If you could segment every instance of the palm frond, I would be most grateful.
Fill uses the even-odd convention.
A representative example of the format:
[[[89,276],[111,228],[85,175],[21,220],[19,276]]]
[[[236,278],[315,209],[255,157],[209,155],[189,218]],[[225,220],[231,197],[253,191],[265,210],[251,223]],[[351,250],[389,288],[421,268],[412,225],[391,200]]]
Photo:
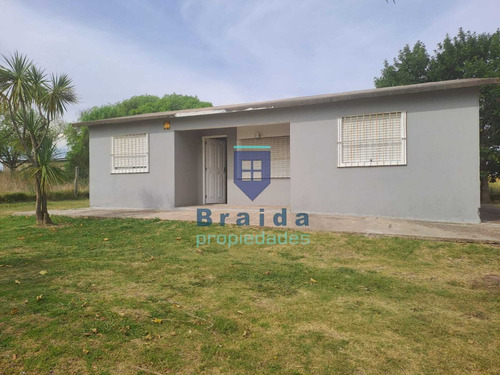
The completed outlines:
[[[46,193],[52,185],[56,184],[63,183],[65,179],[65,171],[60,167],[54,164],[54,160],[57,156],[57,148],[54,140],[50,137],[46,137],[38,151],[37,158],[38,166],[30,165],[22,171],[26,178],[31,179],[40,178],[40,186],[42,190],[42,193]]]
[[[68,75],[64,74],[59,75],[52,75],[49,83],[47,93],[44,99],[44,103],[48,112],[54,117],[61,115],[65,112],[67,104],[76,103],[78,100],[71,80]]]
[[[0,91],[10,103],[23,104],[28,104],[31,100],[31,91],[32,83],[30,75],[30,70],[33,65],[33,62],[27,58],[28,57],[17,52],[12,57],[3,56],[6,66],[0,66]]]
[[[27,111],[20,110],[15,113],[16,118],[15,119],[18,123],[22,122],[27,130],[33,134],[39,134],[45,130],[45,120],[37,114],[34,110],[31,109]]]
[[[32,89],[31,94],[34,103],[40,103],[47,93],[47,82],[45,72],[41,69],[34,65],[32,65],[29,71],[28,75],[31,82]]]

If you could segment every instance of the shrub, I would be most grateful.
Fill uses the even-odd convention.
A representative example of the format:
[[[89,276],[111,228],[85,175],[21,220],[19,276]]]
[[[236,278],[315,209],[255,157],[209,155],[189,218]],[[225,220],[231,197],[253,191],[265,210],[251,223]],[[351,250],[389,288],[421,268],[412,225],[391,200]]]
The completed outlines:
[[[500,201],[500,179],[496,179],[498,180],[494,183],[490,183],[490,195],[492,200],[495,201]]]
[[[0,195],[0,203],[11,203],[18,202],[35,201],[35,196],[36,195],[28,193],[19,192],[15,193],[8,193]]]
[[[0,203],[7,203],[26,202],[35,201],[35,194],[31,193],[21,192],[10,193],[0,194]],[[52,201],[73,200],[75,199],[73,190],[62,190],[58,191],[48,192],[48,199]],[[78,199],[87,199],[89,196],[89,192],[85,190],[86,191],[80,191],[79,194]]]

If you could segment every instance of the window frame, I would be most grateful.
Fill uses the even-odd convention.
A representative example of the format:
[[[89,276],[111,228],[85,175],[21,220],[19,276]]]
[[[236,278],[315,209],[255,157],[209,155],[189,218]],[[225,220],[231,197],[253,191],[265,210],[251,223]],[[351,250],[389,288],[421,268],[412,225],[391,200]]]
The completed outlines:
[[[406,111],[391,111],[389,112],[383,112],[355,115],[350,115],[339,117],[337,123],[337,133],[338,137],[337,142],[337,149],[338,153],[337,158],[337,167],[341,168],[358,167],[392,166],[407,166],[407,115]],[[369,116],[390,114],[392,113],[400,113],[401,115],[400,121],[401,131],[401,161],[397,162],[389,161],[382,161],[344,162],[343,159],[343,120],[348,117],[352,117]]]
[[[122,134],[111,137],[111,174],[130,174],[145,173],[149,173],[150,169],[150,154],[149,133],[132,133],[128,134]],[[115,139],[131,137],[145,136],[146,153],[129,156],[123,155],[117,155],[115,151]],[[146,156],[146,163],[145,168],[133,168],[135,167],[127,168],[117,169],[115,165],[115,158],[126,157],[143,157]]]

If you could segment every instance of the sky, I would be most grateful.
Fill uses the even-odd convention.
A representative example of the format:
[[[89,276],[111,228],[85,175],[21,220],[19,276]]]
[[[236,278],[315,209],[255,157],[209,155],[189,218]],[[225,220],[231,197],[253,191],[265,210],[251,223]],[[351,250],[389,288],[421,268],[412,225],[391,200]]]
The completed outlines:
[[[476,32],[494,32],[500,25],[500,1],[496,0],[405,0],[336,0],[187,0],[183,1],[137,0],[51,0],[0,0],[0,54],[9,55],[16,51],[27,55],[48,72],[67,73],[73,80],[80,103],[69,107],[64,119],[69,122],[77,121],[80,111],[91,107],[119,101],[135,95],[150,94],[161,96],[170,93],[193,95],[217,105],[366,89],[374,87],[374,77],[379,75],[385,58],[391,60],[406,43],[412,45],[420,39],[431,53],[447,33],[455,36],[459,27]]]

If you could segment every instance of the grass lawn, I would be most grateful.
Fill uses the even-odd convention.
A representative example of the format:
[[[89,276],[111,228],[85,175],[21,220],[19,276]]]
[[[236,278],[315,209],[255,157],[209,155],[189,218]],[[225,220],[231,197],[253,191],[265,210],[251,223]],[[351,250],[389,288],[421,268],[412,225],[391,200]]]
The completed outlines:
[[[35,202],[21,202],[19,203],[0,203],[0,217],[7,216],[11,215],[13,212],[28,211],[35,211]],[[89,199],[81,199],[79,200],[73,200],[50,202],[48,203],[49,213],[51,209],[72,209],[88,207],[89,205]]]
[[[242,245],[231,247],[213,244],[196,249],[195,236],[199,233],[262,233],[258,228],[221,227],[199,228],[194,223],[125,219],[84,219],[56,218],[57,227],[35,228],[32,218],[3,216],[0,221],[0,374],[57,374],[165,374],[169,373],[282,374],[500,374],[499,337],[500,310],[499,297],[499,248],[491,246],[322,233],[312,234],[310,245]],[[23,205],[0,205],[0,211],[25,210]],[[58,206],[74,207],[85,203],[57,202]],[[282,233],[268,228],[265,233]]]

